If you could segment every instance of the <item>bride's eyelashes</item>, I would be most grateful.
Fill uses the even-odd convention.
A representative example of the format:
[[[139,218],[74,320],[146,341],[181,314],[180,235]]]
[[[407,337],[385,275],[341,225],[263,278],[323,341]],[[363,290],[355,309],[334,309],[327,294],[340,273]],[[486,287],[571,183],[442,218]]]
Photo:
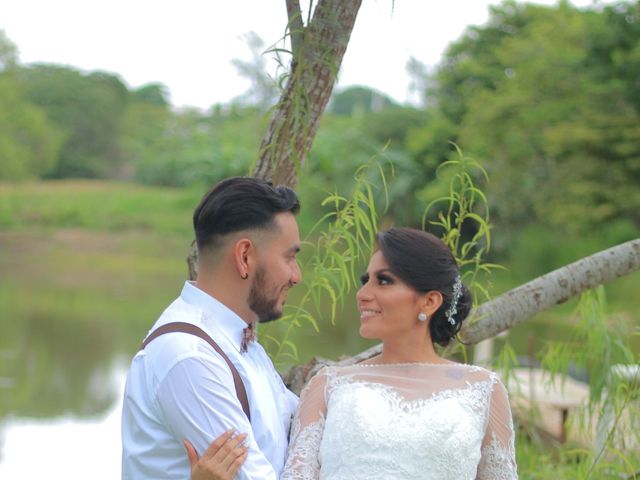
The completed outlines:
[[[384,273],[379,273],[375,274],[378,285],[390,285],[394,283],[392,277]],[[364,273],[360,278],[361,284],[364,285],[368,282],[370,278],[369,273]]]

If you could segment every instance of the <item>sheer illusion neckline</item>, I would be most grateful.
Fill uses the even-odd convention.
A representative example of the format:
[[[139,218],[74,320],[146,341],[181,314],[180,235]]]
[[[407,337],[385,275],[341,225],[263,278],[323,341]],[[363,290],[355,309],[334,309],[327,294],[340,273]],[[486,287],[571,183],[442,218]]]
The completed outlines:
[[[400,366],[429,366],[466,367],[472,367],[474,366],[464,363],[458,363],[454,362],[448,363],[422,362],[397,362],[395,363],[358,363],[351,365],[357,367],[377,367],[381,366],[385,367]]]

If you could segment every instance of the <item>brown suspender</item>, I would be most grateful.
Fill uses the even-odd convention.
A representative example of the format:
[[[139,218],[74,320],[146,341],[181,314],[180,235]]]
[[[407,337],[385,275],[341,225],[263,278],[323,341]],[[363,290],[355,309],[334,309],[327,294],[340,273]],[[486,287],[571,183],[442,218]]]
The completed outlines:
[[[250,412],[248,403],[248,399],[245,387],[239,374],[236,368],[228,357],[213,339],[205,332],[200,328],[192,324],[184,322],[171,322],[158,328],[148,335],[141,345],[142,350],[154,339],[164,334],[174,332],[180,332],[194,335],[208,342],[212,347],[227,363],[231,371],[233,378],[237,397],[247,418],[251,422]]]

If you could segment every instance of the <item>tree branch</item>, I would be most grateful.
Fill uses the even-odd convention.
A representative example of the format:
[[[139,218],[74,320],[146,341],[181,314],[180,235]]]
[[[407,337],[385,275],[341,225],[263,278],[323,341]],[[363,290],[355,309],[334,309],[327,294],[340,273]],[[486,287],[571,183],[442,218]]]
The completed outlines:
[[[538,313],[555,305],[560,304],[581,293],[640,269],[640,239],[636,239],[584,258],[531,281],[499,296],[473,310],[468,321],[464,325],[461,332],[461,341],[473,344],[493,336],[518,324]]]
[[[286,0],[286,4],[288,19],[288,25],[290,36],[293,61],[296,61],[303,41],[304,31],[304,27],[299,0]]]

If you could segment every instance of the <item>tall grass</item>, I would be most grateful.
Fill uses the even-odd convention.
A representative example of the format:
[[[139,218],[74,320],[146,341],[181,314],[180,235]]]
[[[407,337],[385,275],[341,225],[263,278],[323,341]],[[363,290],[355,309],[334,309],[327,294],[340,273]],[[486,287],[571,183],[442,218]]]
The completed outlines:
[[[187,238],[192,236],[191,213],[203,192],[192,189],[176,189],[153,187],[147,187],[126,183],[82,180],[66,180],[62,181],[18,184],[0,184],[0,227],[4,230],[19,230],[31,227],[56,229],[63,228],[76,228],[105,231],[142,230],[179,235]]]

